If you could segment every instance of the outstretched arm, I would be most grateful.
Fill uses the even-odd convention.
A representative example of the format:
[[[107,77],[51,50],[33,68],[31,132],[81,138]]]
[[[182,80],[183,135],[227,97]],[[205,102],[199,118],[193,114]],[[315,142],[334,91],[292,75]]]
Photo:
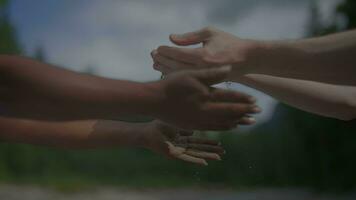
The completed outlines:
[[[11,118],[0,117],[0,141],[12,143],[21,143],[39,145],[61,148],[78,149],[106,148],[121,147],[136,147],[145,148],[160,154],[189,162],[204,165],[208,165],[205,159],[220,160],[220,156],[224,151],[220,146],[218,142],[209,139],[193,137],[193,132],[182,131],[157,121],[137,124],[113,121],[99,120],[78,121],[64,122],[50,122],[30,120],[23,120]]]
[[[247,71],[251,73],[265,74],[275,76],[307,80],[343,85],[351,85],[356,86],[356,57],[356,30],[334,34],[321,37],[292,41],[260,42],[259,47],[256,48],[255,53],[253,53],[260,62]]]
[[[194,49],[162,46],[153,52],[155,63],[154,67],[159,70],[165,73],[179,69],[215,67],[228,64],[233,67],[233,71],[232,78],[243,74],[261,74],[321,82],[344,85],[356,85],[356,80],[355,76],[356,72],[355,58],[356,52],[356,30],[321,37],[292,41],[260,41],[241,39],[230,34],[213,28],[206,28],[201,30],[181,35],[171,35],[170,39],[173,43],[183,46],[202,43],[204,47],[192,48]]]
[[[141,83],[109,79],[72,72],[22,57],[10,56],[0,56],[0,114],[17,117],[52,120],[105,119],[113,119],[121,115],[143,115],[153,117],[186,129],[212,130],[227,129],[234,127],[239,123],[250,123],[249,118],[243,118],[248,114],[257,112],[254,102],[249,96],[241,93],[221,90],[210,90],[209,86],[224,80],[229,72],[229,68],[186,72],[170,76],[163,80],[149,83]]]
[[[203,47],[193,48],[183,48],[162,46],[152,52],[152,56],[154,60],[154,68],[166,74],[184,69],[197,69],[212,68],[224,65],[232,65],[233,69],[228,79],[232,81],[241,82],[268,94],[286,103],[307,111],[330,117],[346,120],[354,119],[356,114],[356,80],[353,75],[356,69],[353,60],[356,44],[355,31],[338,34],[320,38],[289,42],[265,42],[240,39],[230,34],[211,28],[206,28],[199,31],[178,35],[171,35],[171,41],[178,45],[186,46],[187,45],[203,43]],[[332,85],[326,83],[337,83],[341,85]]]
[[[310,81],[287,78],[276,77],[267,75],[255,74],[250,74],[242,76],[238,80],[239,82],[261,91],[272,96],[277,99],[285,103],[305,111],[328,117],[336,118],[342,120],[351,120],[356,119],[356,86],[342,86]]]
[[[149,109],[153,107],[158,100],[154,86],[149,84],[144,84],[127,81],[114,80],[73,72],[23,57],[1,55],[0,60],[0,107],[6,114],[29,118],[44,119],[66,120],[75,119],[90,119],[99,118],[110,119],[116,117],[121,114],[146,114],[153,111]]]

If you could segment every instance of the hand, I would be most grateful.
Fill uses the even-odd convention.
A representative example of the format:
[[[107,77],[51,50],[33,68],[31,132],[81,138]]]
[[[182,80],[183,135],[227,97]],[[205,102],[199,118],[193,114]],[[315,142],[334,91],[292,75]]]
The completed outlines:
[[[224,153],[224,149],[220,146],[218,142],[209,139],[197,137],[193,137],[193,131],[183,131],[163,123],[159,121],[154,121],[149,124],[149,127],[145,133],[144,140],[144,147],[152,151],[165,156],[176,159],[183,160],[183,161],[197,164],[202,165],[208,165],[206,159],[213,160],[221,160],[220,155]]]
[[[245,73],[245,71],[255,64],[251,62],[257,59],[251,59],[253,50],[259,46],[256,41],[240,39],[228,33],[218,30],[214,28],[208,27],[195,32],[186,33],[181,35],[174,34],[170,35],[170,40],[175,44],[181,46],[185,46],[203,43],[202,47],[194,48],[182,48],[165,46],[161,46],[156,50],[151,51],[151,55],[154,61],[154,69],[160,71],[165,75],[178,70],[211,68],[226,65],[231,65],[233,69],[232,73],[239,74]],[[231,77],[234,74],[230,74]]]
[[[209,86],[223,81],[231,69],[227,67],[203,70],[183,71],[169,75],[163,80],[156,83],[158,89],[157,93],[161,94],[158,104],[154,109],[156,113],[155,117],[167,123],[172,124],[180,128],[190,130],[225,130],[237,127],[237,124],[251,124],[255,122],[253,118],[248,115],[260,112],[260,108],[255,105],[255,99],[248,95],[238,92],[219,89],[211,89]]]

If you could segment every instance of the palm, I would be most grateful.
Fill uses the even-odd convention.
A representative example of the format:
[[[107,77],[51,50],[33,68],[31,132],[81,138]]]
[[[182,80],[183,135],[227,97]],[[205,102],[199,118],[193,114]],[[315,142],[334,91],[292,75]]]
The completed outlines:
[[[233,35],[213,28],[205,28],[201,30],[180,35],[172,35],[170,38],[173,43],[180,46],[185,46],[202,43],[203,47],[193,48],[185,48],[161,46],[156,50],[151,53],[155,63],[154,68],[166,74],[179,70],[194,69],[200,69],[216,67],[226,65],[236,65],[243,66],[247,64],[243,62],[246,60],[248,51],[251,47],[250,41],[240,39]]]
[[[150,137],[150,149],[156,152],[164,155],[169,157],[185,161],[202,165],[208,165],[205,159],[216,160],[220,160],[219,154],[221,154],[225,151],[220,147],[218,142],[209,139],[193,137],[193,131],[183,131],[158,121],[155,121],[155,126],[158,131],[155,131]]]

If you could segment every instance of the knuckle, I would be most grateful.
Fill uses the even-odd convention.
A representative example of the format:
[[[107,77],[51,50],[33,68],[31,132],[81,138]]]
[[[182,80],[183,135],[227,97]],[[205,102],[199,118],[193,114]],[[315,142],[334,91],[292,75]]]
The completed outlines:
[[[159,70],[159,69],[158,65],[154,64],[153,67],[153,69],[157,70],[158,72]]]

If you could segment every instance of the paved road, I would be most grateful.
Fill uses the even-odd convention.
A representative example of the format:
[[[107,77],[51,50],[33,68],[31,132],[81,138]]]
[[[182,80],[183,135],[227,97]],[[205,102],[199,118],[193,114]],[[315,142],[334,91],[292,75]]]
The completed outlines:
[[[356,200],[356,193],[352,195],[336,196],[316,194],[307,191],[295,189],[263,189],[252,191],[239,192],[233,191],[216,191],[196,189],[163,190],[133,190],[98,188],[94,190],[78,192],[79,193],[62,193],[47,189],[29,186],[22,186],[0,185],[0,200],[167,200],[244,200]]]

